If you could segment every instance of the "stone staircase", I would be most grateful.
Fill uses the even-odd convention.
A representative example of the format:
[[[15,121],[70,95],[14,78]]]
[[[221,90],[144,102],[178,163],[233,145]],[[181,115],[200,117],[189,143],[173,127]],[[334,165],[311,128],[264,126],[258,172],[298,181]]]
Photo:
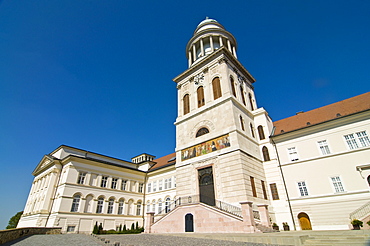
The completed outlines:
[[[333,231],[334,232],[330,232],[319,234],[312,234],[305,240],[304,241],[303,245],[306,246],[338,246],[342,245],[351,246],[361,246],[370,245],[369,242],[369,232],[365,233],[360,232],[358,233],[354,231],[339,231],[340,233],[335,232]]]

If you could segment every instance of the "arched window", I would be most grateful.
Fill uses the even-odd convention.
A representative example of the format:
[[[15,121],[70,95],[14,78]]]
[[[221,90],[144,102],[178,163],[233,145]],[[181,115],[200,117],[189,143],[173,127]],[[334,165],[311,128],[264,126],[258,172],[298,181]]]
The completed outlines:
[[[103,197],[99,197],[98,199],[96,213],[102,213],[103,209],[104,198]]]
[[[244,94],[244,90],[241,84],[240,86],[240,91],[242,99],[243,104],[246,106],[246,103]]]
[[[112,214],[113,213],[114,199],[112,198],[110,198],[108,202],[108,206],[107,211],[108,214]]]
[[[263,157],[264,161],[270,161],[270,158],[268,148],[265,146],[264,145],[262,149]]]
[[[198,87],[197,91],[198,107],[198,108],[204,105],[205,103],[204,94],[204,90],[203,86],[199,86],[201,87]]]
[[[201,136],[210,132],[209,131],[207,128],[203,127],[204,128],[199,129],[196,134],[196,138],[197,137]]]
[[[156,213],[155,212],[155,208],[156,208],[155,204],[155,200],[153,200],[152,203],[152,212]]]
[[[253,125],[252,124],[251,122],[250,124],[250,128],[252,137],[255,138],[254,129]]]
[[[124,206],[124,199],[120,199],[118,203],[118,214],[123,214]]]
[[[258,128],[257,128],[260,140],[261,140],[265,139],[264,131],[262,126],[260,125],[259,124]]]
[[[251,108],[252,112],[254,109],[253,104],[252,97],[251,93],[248,94],[249,100],[249,101]]]
[[[162,202],[160,199],[158,202],[158,214],[161,214],[162,212]]]
[[[221,97],[222,95],[220,83],[220,79],[217,77],[215,78],[214,78],[212,82],[213,92],[214,98],[215,100]]]
[[[242,117],[241,115],[240,117],[240,122],[242,130],[245,131],[244,122],[243,118]]]
[[[168,213],[170,210],[170,199],[168,196],[165,201],[165,213]]]
[[[148,212],[146,213],[150,212],[150,202],[148,199],[147,204],[146,212]]]
[[[78,212],[79,205],[80,201],[80,195],[74,195],[71,209],[71,212]]]
[[[184,115],[190,112],[189,96],[189,94],[186,94],[183,98],[183,111]]]
[[[142,202],[140,201],[138,201],[137,204],[136,215],[141,215]]]
[[[370,187],[370,174],[367,178],[367,181]]]
[[[236,93],[234,81],[233,77],[230,77],[230,81],[232,92],[232,93],[234,96],[235,97],[236,97]]]

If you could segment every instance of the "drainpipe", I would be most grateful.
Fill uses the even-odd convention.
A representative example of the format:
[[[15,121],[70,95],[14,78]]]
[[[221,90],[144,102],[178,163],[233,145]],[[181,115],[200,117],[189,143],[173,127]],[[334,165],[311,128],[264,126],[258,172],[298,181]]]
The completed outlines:
[[[286,194],[289,208],[293,224],[294,228],[295,231],[296,229],[296,227],[294,218],[291,205],[285,180],[283,172],[281,165],[281,164],[278,151],[276,145],[276,144],[272,138],[273,134],[270,137],[270,138],[275,149],[275,150],[277,157],[278,163],[282,178],[284,186],[284,187]],[[275,129],[274,128],[273,132],[274,134]]]
[[[146,190],[148,175],[148,171],[146,171],[145,176],[144,183],[143,192],[144,196],[143,194],[143,199],[142,216],[143,224],[142,224],[145,229],[145,214],[144,212],[147,206],[146,201],[145,203],[146,199]]]

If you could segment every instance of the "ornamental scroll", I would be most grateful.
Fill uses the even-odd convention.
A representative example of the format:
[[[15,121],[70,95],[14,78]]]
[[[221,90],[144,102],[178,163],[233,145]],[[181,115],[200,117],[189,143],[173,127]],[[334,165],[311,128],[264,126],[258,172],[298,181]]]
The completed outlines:
[[[183,161],[189,159],[207,154],[224,148],[230,147],[230,143],[229,136],[228,134],[202,143],[183,150],[182,149],[181,156]]]

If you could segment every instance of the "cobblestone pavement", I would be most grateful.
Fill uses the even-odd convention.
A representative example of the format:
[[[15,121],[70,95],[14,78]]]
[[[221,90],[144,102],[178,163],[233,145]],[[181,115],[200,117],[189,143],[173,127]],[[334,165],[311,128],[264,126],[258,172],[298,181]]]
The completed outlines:
[[[64,246],[68,245],[89,246],[113,245],[114,242],[120,242],[120,246],[178,246],[182,245],[191,246],[276,246],[278,245],[256,243],[238,242],[219,240],[215,240],[199,238],[173,236],[153,235],[144,234],[126,235],[99,235],[99,238],[104,238],[110,240],[110,244],[105,244],[96,238],[89,235],[77,234],[62,234],[58,235],[33,235],[3,244],[3,246],[15,245],[18,246]]]
[[[56,235],[33,235],[21,238],[1,245],[4,246],[14,245],[19,246],[64,246],[68,245],[91,246],[101,246],[102,244],[100,243],[90,235],[76,234],[58,234]]]
[[[153,235],[143,234],[135,234],[129,235],[100,235],[99,236],[110,240],[110,243],[120,242],[120,246],[184,246],[182,245],[191,246],[276,246],[278,245],[256,243],[238,242],[229,241],[221,240],[215,240],[200,238],[185,237],[173,236]]]

